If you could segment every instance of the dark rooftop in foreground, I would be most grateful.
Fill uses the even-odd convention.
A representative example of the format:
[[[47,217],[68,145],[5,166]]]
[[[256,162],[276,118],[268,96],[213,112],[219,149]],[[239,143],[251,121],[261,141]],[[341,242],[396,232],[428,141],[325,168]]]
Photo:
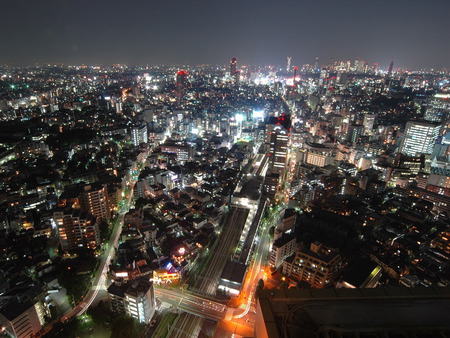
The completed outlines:
[[[447,318],[450,311],[450,287],[440,288],[432,287],[428,288],[383,288],[361,289],[301,289],[257,290],[257,319],[255,325],[255,334],[256,338],[265,337],[345,337],[350,336],[391,337],[409,337],[413,336],[422,337],[450,337],[450,323]]]

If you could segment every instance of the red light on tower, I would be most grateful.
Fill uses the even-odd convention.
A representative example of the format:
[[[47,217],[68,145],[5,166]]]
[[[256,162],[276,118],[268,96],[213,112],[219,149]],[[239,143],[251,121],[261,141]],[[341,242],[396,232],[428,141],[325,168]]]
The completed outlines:
[[[187,77],[188,75],[187,71],[183,70],[179,70],[177,73],[176,78],[176,83],[181,86],[185,85],[187,81]]]

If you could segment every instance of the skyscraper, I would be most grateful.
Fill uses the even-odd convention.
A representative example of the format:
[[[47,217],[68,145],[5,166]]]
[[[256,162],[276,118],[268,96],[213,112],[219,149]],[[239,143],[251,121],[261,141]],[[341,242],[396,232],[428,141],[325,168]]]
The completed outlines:
[[[111,309],[113,312],[127,314],[127,315],[136,319],[142,323],[147,323],[151,320],[155,313],[156,305],[153,283],[146,277],[141,277],[121,285],[114,283],[108,288]]]
[[[147,125],[144,122],[143,124],[136,126],[132,127],[131,130],[131,138],[134,145],[137,146],[142,143],[147,143],[148,141]]]
[[[450,92],[441,92],[435,94],[427,100],[427,106],[424,118],[426,121],[441,122],[449,119],[450,113]]]
[[[103,221],[108,221],[110,217],[110,212],[108,200],[108,196],[107,189],[106,185],[102,185],[97,183],[97,184],[86,185],[83,192],[80,194],[79,198],[81,209],[86,211],[90,213],[97,218],[99,223]]]
[[[291,67],[291,63],[292,57],[289,57],[288,55],[287,60],[287,67],[286,71],[289,72],[290,72]]]
[[[233,78],[235,84],[238,85],[239,81],[239,77],[240,73],[237,69],[237,58],[232,58],[230,61],[230,77]]]
[[[100,242],[99,230],[96,218],[89,213],[78,209],[67,209],[65,210],[59,210],[54,212],[53,219],[58,229],[59,238],[62,249],[66,251],[81,248],[95,249]]]
[[[285,172],[288,152],[289,133],[290,123],[290,117],[284,114],[277,118],[273,117],[267,121],[265,134],[266,150],[268,147],[269,153],[268,173],[276,173],[281,175]]]
[[[273,130],[271,134],[270,141],[270,151],[271,157],[269,160],[269,171],[272,173],[277,173],[281,175],[285,172],[286,166],[289,136],[288,132],[284,128],[280,126],[276,126]]]
[[[188,74],[185,70],[181,70],[177,72],[176,78],[176,82],[177,86],[185,86],[187,83],[187,78]]]
[[[394,62],[392,60],[391,62],[388,69],[388,76],[390,77],[392,75],[393,67]]]
[[[230,75],[231,77],[234,76],[237,71],[237,58],[232,58],[230,61]]]
[[[376,115],[377,114],[366,114],[364,117],[364,119],[363,124],[365,133],[367,134],[372,132],[375,123]]]
[[[410,156],[418,156],[422,154],[431,154],[435,143],[440,131],[441,125],[437,123],[416,121],[408,121],[406,125],[404,139],[401,145],[400,149],[400,153]]]
[[[180,102],[185,93],[188,81],[187,83],[187,81],[188,73],[184,70],[179,70],[176,75],[176,95],[177,93],[178,101]]]

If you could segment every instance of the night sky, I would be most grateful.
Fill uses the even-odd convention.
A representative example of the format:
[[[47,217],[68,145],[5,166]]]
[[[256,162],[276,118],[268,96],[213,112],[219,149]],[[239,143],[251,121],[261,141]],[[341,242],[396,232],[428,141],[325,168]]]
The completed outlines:
[[[442,0],[220,0],[120,0],[0,0],[0,25],[1,34],[0,64],[58,63],[104,65],[115,63],[124,63],[132,65],[159,64],[226,64],[231,57],[237,57],[240,64],[275,65],[286,65],[286,56],[292,56],[292,65],[314,63],[314,57],[319,57],[320,65],[335,60],[353,60],[359,58],[371,63],[377,62],[385,68],[392,59],[395,63],[394,68],[450,68],[450,0]]]

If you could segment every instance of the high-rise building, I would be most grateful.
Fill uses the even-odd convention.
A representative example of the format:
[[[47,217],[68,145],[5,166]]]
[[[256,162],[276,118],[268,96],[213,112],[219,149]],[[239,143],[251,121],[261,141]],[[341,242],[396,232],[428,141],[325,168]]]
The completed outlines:
[[[148,141],[147,125],[146,124],[142,124],[138,126],[136,126],[131,128],[131,138],[134,145],[137,146],[142,143],[147,143]]]
[[[282,236],[274,241],[270,254],[270,265],[275,268],[278,268],[283,262],[286,258],[294,254],[296,247],[296,241],[294,236],[290,234],[283,234]]]
[[[57,227],[61,246],[64,251],[73,250],[80,248],[84,248],[95,249],[100,243],[100,234],[96,218],[89,213],[78,209],[70,209],[72,208],[64,210],[58,210],[54,212],[53,219]]]
[[[288,149],[289,136],[288,132],[284,128],[280,126],[276,126],[273,130],[271,134],[270,141],[270,149],[269,168],[269,172],[273,173],[277,173],[281,175],[285,172],[287,163]]]
[[[392,75],[393,67],[394,62],[392,60],[391,62],[388,69],[388,76],[390,77]]]
[[[140,277],[125,284],[119,284],[113,283],[108,289],[111,309],[113,312],[126,314],[142,323],[147,323],[151,320],[155,313],[156,303],[153,283],[145,277]]]
[[[187,84],[187,78],[188,74],[185,70],[181,70],[177,72],[176,78],[176,82],[177,86],[186,86]]]
[[[276,173],[282,175],[285,171],[287,163],[290,123],[290,117],[284,114],[279,117],[271,117],[266,121],[265,132],[265,145],[268,152],[269,159],[268,166],[268,173]]]
[[[359,139],[359,137],[363,134],[364,130],[364,126],[362,125],[352,125],[348,127],[347,140],[349,142],[356,143]]]
[[[181,70],[177,72],[176,77],[176,90],[179,101],[182,98],[185,93],[187,87],[188,81],[187,83],[188,74],[185,70]]]
[[[234,81],[237,86],[239,83],[239,77],[240,73],[237,69],[237,58],[232,58],[230,61],[230,77],[233,78]]]
[[[232,58],[230,61],[230,75],[231,77],[235,75],[237,71],[237,58]]]
[[[406,125],[403,141],[400,148],[400,153],[410,156],[419,156],[422,154],[432,154],[434,144],[435,144],[440,131],[441,125],[437,123],[416,121],[408,121]]]
[[[342,259],[340,255],[336,250],[326,247],[321,243],[317,242],[313,242],[309,249],[305,248],[297,252],[297,254],[283,263],[283,273],[287,275],[291,278],[299,282],[306,282],[313,287],[320,288],[330,285],[338,275],[343,265]]]
[[[376,114],[366,114],[364,117],[363,125],[364,127],[364,131],[367,135],[367,133],[371,133],[373,129],[376,117]]]
[[[427,106],[424,118],[426,121],[441,122],[447,120],[450,116],[450,93],[437,93],[427,101]]]
[[[97,222],[108,221],[110,218],[110,210],[108,198],[107,186],[101,184],[95,183],[88,185],[84,186],[84,191],[80,194],[79,198],[81,209],[88,212],[97,218]]]
[[[289,57],[288,55],[287,60],[287,67],[286,71],[289,73],[291,69],[291,63],[292,57]]]

